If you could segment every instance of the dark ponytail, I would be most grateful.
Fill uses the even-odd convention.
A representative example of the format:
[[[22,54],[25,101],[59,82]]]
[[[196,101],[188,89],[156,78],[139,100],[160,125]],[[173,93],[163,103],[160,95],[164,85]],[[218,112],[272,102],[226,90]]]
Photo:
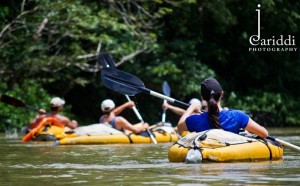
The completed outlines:
[[[211,124],[214,128],[219,129],[221,128],[219,120],[219,109],[217,104],[217,100],[218,102],[221,96],[221,94],[219,93],[211,93],[211,96],[209,101],[208,102],[208,111],[209,119]]]
[[[201,95],[206,102],[207,100],[208,106],[208,113],[210,124],[214,127],[212,128],[220,129],[221,127],[219,119],[219,112],[218,104],[217,104],[220,100],[223,93],[222,87],[216,79],[209,77],[211,78],[206,78],[201,84]]]

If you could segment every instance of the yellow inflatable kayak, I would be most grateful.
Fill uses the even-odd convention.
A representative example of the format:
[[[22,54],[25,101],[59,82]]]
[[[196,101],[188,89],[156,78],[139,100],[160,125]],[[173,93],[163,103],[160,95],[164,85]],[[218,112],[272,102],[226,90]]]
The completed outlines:
[[[281,145],[273,141],[252,138],[236,134],[219,129],[215,129],[197,133],[192,133],[188,134],[175,143],[173,145],[169,150],[168,154],[168,158],[170,162],[200,163],[205,161],[220,162],[250,161],[277,160],[282,159],[283,153],[283,149]]]
[[[41,120],[37,126],[26,134],[22,139],[22,142],[37,141],[53,141],[67,137],[74,137],[74,134],[67,134],[63,124],[59,122],[56,118],[52,117],[46,117],[42,119]]]
[[[41,120],[38,126],[25,135],[22,140],[23,142],[34,141],[55,141],[54,145],[87,144],[102,144],[125,143],[152,143],[150,138],[146,131],[138,135],[126,132],[126,134],[113,128],[109,125],[100,123],[79,127],[73,130],[66,130],[55,118],[49,117]],[[174,142],[178,140],[178,136],[172,127],[166,126],[161,126],[153,127],[152,125],[152,131],[158,143]]]
[[[96,144],[111,144],[138,143],[152,143],[152,142],[149,136],[146,132],[144,132],[138,135],[137,134],[129,133],[123,133],[114,129],[111,128],[111,130],[116,130],[113,132],[98,134],[90,135],[82,134],[76,137],[64,138],[59,140],[54,143],[55,147],[57,145],[65,145]],[[154,136],[158,143],[176,142],[179,139],[177,134],[175,132],[172,127],[157,127],[152,129],[152,132]],[[105,126],[105,124],[96,124],[98,125]]]

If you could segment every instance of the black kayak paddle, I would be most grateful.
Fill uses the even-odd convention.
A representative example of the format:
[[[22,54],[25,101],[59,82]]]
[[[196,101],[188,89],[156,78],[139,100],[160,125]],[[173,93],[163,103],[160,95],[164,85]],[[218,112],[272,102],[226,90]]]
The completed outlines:
[[[103,67],[104,68],[111,68],[115,69],[116,68],[115,63],[111,56],[109,54],[103,53],[104,54],[100,54],[98,59],[101,64]],[[157,144],[157,141],[154,136],[150,131],[149,129],[146,129],[146,131],[150,137],[151,141],[155,144]],[[144,122],[139,112],[135,106],[134,105],[133,109],[136,115],[141,122],[144,123]],[[130,97],[126,94],[125,95],[128,101],[131,101]]]
[[[189,108],[189,104],[180,101],[151,90],[145,87],[143,82],[137,77],[126,72],[113,68],[103,67],[101,71],[101,79],[103,84],[108,88],[115,91],[126,95],[133,96],[137,94],[142,92],[159,98],[164,99],[172,103],[178,104],[179,105],[185,108]]]
[[[18,99],[4,94],[5,95],[1,95],[0,100],[1,102],[11,105],[16,106],[14,107],[28,108],[36,111],[40,110],[32,106],[26,104],[22,101]]]

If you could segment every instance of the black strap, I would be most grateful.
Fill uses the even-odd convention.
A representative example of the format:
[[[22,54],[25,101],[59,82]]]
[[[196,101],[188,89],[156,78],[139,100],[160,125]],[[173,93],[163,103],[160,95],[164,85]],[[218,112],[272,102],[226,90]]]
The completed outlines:
[[[261,142],[265,144],[267,147],[269,151],[270,155],[269,160],[272,160],[272,156],[273,157],[271,149],[270,149],[268,141],[265,139],[261,139]]]
[[[133,142],[130,136],[133,134],[131,133],[127,135],[125,134],[129,139],[130,143],[134,143]]]

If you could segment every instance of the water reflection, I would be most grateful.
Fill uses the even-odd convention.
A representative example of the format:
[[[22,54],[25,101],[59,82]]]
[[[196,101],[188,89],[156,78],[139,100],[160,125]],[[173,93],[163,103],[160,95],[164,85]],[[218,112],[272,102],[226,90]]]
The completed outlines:
[[[284,156],[282,161],[249,162],[237,163],[205,163],[196,165],[181,163],[169,163],[167,157],[168,150],[172,144],[170,143],[163,144],[107,145],[94,145],[86,146],[82,145],[72,146],[62,146],[54,147],[49,143],[20,143],[20,139],[5,138],[4,135],[0,137],[0,174],[1,176],[0,185],[41,185],[45,186],[52,185],[146,185],[254,185],[297,185],[300,181],[300,158],[299,153],[285,148]],[[280,136],[281,139],[292,143],[299,146],[299,135]]]

